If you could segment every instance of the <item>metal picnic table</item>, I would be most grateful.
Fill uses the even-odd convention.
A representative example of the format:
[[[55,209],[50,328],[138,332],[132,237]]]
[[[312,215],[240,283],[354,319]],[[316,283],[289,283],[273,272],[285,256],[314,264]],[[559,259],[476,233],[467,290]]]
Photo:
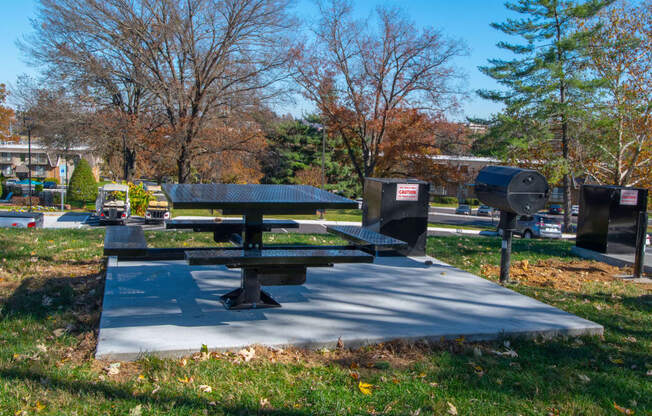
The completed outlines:
[[[241,269],[241,286],[220,298],[228,309],[246,309],[276,307],[281,305],[260,289],[261,285],[304,284],[306,277],[306,267],[327,267],[337,263],[373,263],[374,254],[357,246],[263,246],[263,233],[288,222],[264,221],[263,216],[277,214],[313,214],[319,209],[338,209],[357,208],[357,202],[307,185],[249,185],[227,184],[165,184],[162,188],[175,209],[220,209],[224,215],[243,215],[242,221],[230,219],[219,222],[182,220],[168,222],[168,228],[190,228],[196,231],[213,231],[216,241],[226,241],[224,234],[243,234],[241,239],[230,238],[230,241],[238,243],[238,247],[186,251],[185,257],[190,265],[211,264]]]

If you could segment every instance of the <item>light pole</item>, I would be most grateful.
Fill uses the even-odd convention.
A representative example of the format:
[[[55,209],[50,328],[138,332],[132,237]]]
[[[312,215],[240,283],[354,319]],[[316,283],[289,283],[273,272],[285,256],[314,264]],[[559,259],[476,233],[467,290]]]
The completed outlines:
[[[325,141],[326,129],[325,125],[322,120],[322,149],[321,168],[322,172],[321,189],[325,191]],[[320,211],[320,219],[324,220],[324,210],[323,207]]]
[[[31,118],[23,116],[23,123],[26,128],[27,126],[28,138],[28,190],[29,212],[33,211],[32,210],[32,182],[31,159]]]

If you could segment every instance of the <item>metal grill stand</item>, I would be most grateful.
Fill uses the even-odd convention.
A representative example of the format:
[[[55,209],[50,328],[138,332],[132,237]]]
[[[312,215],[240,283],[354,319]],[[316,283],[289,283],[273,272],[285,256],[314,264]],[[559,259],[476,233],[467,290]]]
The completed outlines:
[[[503,232],[502,239],[501,254],[500,277],[500,283],[503,284],[518,283],[515,281],[510,280],[510,273],[511,253],[512,239],[513,233],[516,228],[516,214],[508,212],[502,211],[501,210],[499,227]]]

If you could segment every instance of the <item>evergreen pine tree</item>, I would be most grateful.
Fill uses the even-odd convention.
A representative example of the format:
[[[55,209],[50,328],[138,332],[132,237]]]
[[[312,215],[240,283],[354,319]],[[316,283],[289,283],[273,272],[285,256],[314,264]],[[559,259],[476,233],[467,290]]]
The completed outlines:
[[[67,197],[68,201],[76,201],[85,203],[96,199],[97,195],[97,184],[89,164],[85,159],[81,159],[75,168],[69,182]]]
[[[517,55],[513,60],[491,59],[488,66],[478,68],[505,87],[506,91],[477,90],[480,97],[506,104],[505,112],[500,116],[502,125],[512,126],[515,140],[526,147],[530,144],[545,144],[544,149],[553,149],[558,156],[546,154],[537,156],[545,157],[563,179],[564,229],[570,224],[571,193],[570,178],[572,164],[569,146],[571,142],[569,127],[571,120],[582,109],[586,93],[597,86],[597,81],[585,79],[586,49],[589,32],[576,29],[581,22],[594,16],[601,9],[614,0],[519,0],[505,3],[507,8],[522,15],[521,19],[509,19],[504,23],[492,23],[493,27],[507,35],[520,37],[524,43],[499,42],[497,46]],[[550,146],[556,143],[560,146]]]

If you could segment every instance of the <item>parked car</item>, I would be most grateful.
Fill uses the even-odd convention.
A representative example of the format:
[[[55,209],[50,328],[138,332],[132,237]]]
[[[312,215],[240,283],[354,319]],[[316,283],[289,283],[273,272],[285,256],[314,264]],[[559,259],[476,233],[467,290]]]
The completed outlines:
[[[578,216],[579,214],[579,205],[572,205],[571,210],[571,215],[574,216]]]
[[[47,181],[43,182],[43,188],[46,189],[56,189],[57,187],[57,183],[53,181]]]
[[[43,228],[43,213],[37,212],[22,212],[0,211],[0,227],[17,228]]]
[[[129,198],[129,189],[127,185],[117,184],[107,184],[99,188],[95,205],[96,209],[96,213],[101,223],[112,222],[116,222],[124,225],[131,214]]]
[[[551,204],[548,211],[549,214],[554,214],[559,215],[563,213],[563,210],[561,205],[557,204]]]
[[[462,215],[471,215],[471,209],[469,205],[462,204],[464,205],[459,205],[455,211],[455,214]]]
[[[547,216],[539,214],[536,214],[531,216],[524,215],[517,218],[517,228],[516,233],[520,235],[523,238],[562,238],[562,230],[561,221],[557,218]]]
[[[492,207],[485,205],[481,205],[478,209],[476,213],[477,216],[485,216],[490,217],[494,215],[494,210]]]

